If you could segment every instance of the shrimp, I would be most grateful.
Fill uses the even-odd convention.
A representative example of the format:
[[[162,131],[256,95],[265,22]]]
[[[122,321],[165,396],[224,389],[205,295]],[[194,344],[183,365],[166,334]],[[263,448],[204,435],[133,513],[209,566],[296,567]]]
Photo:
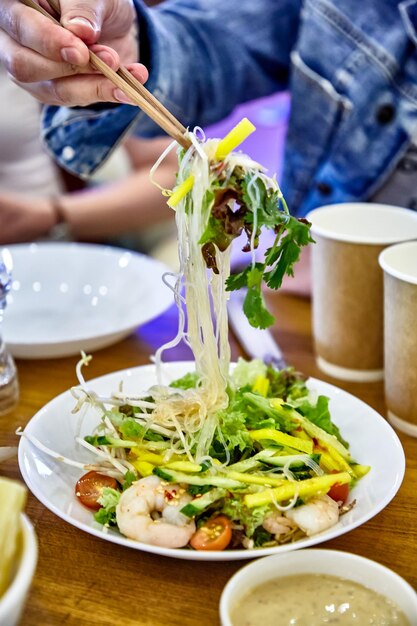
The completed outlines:
[[[283,516],[281,512],[276,511],[268,515],[263,521],[262,526],[269,532],[274,535],[278,538],[279,535],[284,535],[296,528],[296,524],[291,520]]]
[[[323,531],[335,525],[339,519],[339,505],[327,495],[322,496],[313,498],[305,504],[286,511],[284,514],[288,519],[293,521],[308,537]]]
[[[186,546],[195,530],[195,523],[180,512],[181,508],[191,501],[192,497],[180,485],[166,483],[156,476],[149,476],[139,480],[123,492],[116,508],[116,518],[119,529],[127,537],[144,543],[169,548],[179,548]]]

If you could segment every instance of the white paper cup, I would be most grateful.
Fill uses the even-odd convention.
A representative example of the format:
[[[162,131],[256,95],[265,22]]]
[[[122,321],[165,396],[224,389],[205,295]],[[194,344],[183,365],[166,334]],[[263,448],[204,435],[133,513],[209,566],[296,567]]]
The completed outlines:
[[[363,382],[382,380],[384,373],[383,344],[383,281],[382,272],[378,264],[378,256],[388,245],[417,238],[417,212],[387,205],[360,203],[345,203],[322,207],[309,213],[306,218],[312,223],[311,233],[316,242],[312,248],[313,333],[318,366],[326,373],[339,379]]]
[[[271,556],[257,560],[239,570],[228,582],[222,594],[220,604],[220,616],[222,626],[233,626],[231,615],[234,607],[244,595],[254,588],[272,579],[299,574],[324,574],[336,576],[359,583],[392,600],[404,613],[412,625],[416,624],[417,608],[417,595],[413,588],[401,577],[389,569],[376,562],[354,554],[340,551],[320,549],[306,549]],[[278,617],[275,626],[281,626]]]
[[[38,552],[36,535],[32,525],[26,516],[23,513],[21,517],[22,539],[22,547],[20,557],[16,567],[16,570],[10,585],[6,592],[0,599],[0,626],[17,626],[26,601],[36,567]]]
[[[385,321],[384,325],[385,379],[385,394],[389,420],[396,427],[410,435],[417,436],[417,241],[395,245],[388,248],[380,254],[379,261],[384,273],[384,307]]]

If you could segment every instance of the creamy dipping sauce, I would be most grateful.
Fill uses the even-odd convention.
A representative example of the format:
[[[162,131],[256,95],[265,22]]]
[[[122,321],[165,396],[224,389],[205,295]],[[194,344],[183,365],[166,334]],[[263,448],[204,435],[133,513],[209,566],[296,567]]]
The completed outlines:
[[[324,624],[334,624],[340,626],[412,626],[401,609],[389,599],[358,583],[330,575],[302,574],[272,579],[250,591],[232,608],[231,617],[233,626],[318,626]]]

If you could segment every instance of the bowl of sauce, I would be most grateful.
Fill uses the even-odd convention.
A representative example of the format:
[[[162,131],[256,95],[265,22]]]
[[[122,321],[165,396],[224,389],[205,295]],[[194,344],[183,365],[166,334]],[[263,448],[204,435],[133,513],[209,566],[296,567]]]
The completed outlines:
[[[376,562],[357,555],[339,551],[319,549],[307,549],[259,559],[238,571],[227,584],[221,597],[220,614],[222,626],[320,626],[324,624],[334,624],[338,626],[415,626],[417,622],[417,595],[414,589],[402,578],[394,572]]]

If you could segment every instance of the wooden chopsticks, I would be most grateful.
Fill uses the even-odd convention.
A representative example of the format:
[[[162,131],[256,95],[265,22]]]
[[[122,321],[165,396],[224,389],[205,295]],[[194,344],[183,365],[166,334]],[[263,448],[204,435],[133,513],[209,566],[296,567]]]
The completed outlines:
[[[100,59],[97,55],[90,51],[90,64],[110,80],[115,86],[119,88],[142,110],[158,125],[169,135],[185,148],[189,148],[191,144],[190,140],[185,136],[187,130],[158,99],[141,84],[127,69],[122,67],[116,72]],[[33,0],[19,0],[25,5],[36,10],[56,23],[60,25],[59,21],[51,15]],[[57,0],[49,0],[47,1],[59,18],[60,15],[60,8]]]

